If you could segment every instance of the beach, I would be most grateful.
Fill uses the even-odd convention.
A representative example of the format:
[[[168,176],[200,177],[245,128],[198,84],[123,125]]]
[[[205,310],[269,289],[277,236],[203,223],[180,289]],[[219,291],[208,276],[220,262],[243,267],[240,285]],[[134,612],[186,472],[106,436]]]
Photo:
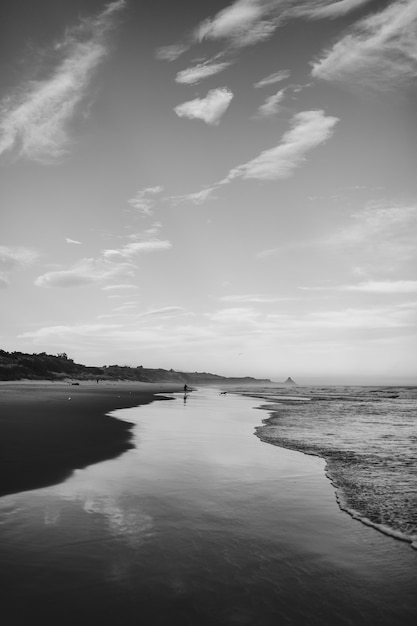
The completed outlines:
[[[103,445],[95,451],[108,458],[94,462],[83,456],[83,465],[66,467],[64,479],[49,475],[47,486],[11,493],[0,498],[0,522],[2,530],[0,582],[4,596],[2,615],[4,626],[22,626],[35,621],[47,626],[81,624],[175,624],[213,626],[274,626],[281,623],[290,626],[411,626],[417,617],[415,552],[406,542],[398,541],[362,524],[340,510],[323,459],[261,442],[255,433],[265,416],[258,399],[202,387],[184,398],[183,390],[151,396],[160,387],[140,388],[116,384],[96,389],[93,385],[50,389],[52,410],[46,423],[39,418],[38,429],[50,443],[58,437],[45,434],[54,419],[75,420],[73,426],[64,426],[61,439],[89,439],[94,429],[99,437],[103,420],[117,423],[112,436],[103,436]],[[23,393],[26,409],[36,405],[37,390],[32,388]],[[116,440],[119,453],[109,443]],[[107,415],[110,405],[118,408]]]
[[[40,381],[0,382],[0,495],[42,487],[62,481],[77,469],[117,456],[131,447],[131,424],[110,417],[109,413],[115,410],[149,403],[155,400],[155,393],[177,391],[180,385],[166,384],[97,381],[80,383]]]

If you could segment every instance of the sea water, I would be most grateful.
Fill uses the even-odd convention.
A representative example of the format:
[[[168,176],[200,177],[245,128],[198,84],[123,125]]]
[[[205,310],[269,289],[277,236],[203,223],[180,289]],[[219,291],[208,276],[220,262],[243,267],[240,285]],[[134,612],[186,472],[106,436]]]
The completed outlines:
[[[269,401],[265,408],[272,413],[272,418],[256,431],[263,441],[321,456],[327,461],[327,473],[336,487],[340,505],[353,516],[366,523],[371,524],[383,532],[408,541],[417,549],[417,387],[268,387],[251,391]]]
[[[0,498],[0,586],[2,593],[0,616],[2,626],[23,626],[34,623],[53,626],[104,624],[180,626],[320,626],[412,626],[417,616],[417,551],[354,520],[337,506],[333,487],[324,474],[324,460],[261,442],[253,433],[265,415],[256,399],[201,388],[186,398],[174,394],[171,400],[116,412],[116,417],[134,423],[134,448],[115,459],[77,471],[62,484]]]

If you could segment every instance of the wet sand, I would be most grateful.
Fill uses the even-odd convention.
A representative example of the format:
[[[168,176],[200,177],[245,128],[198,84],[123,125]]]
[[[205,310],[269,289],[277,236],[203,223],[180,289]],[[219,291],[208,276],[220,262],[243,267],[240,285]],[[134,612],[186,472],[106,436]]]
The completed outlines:
[[[67,478],[73,471],[104,460],[112,458],[133,447],[131,430],[132,424],[118,420],[108,415],[112,411],[147,404],[162,397],[155,398],[155,393],[179,391],[180,385],[170,384],[117,382],[81,382],[77,385],[39,381],[19,382],[0,382],[0,496],[55,484]]]
[[[199,389],[185,400],[180,392],[172,400],[114,412],[114,417],[133,426],[133,448],[118,457],[74,472],[67,481],[48,487],[0,498],[0,524],[2,529],[0,583],[3,592],[2,619],[3,626],[25,626],[33,622],[49,626],[136,624],[220,626],[275,626],[282,623],[291,626],[412,626],[417,614],[415,552],[402,542],[397,542],[356,521],[338,509],[331,482],[324,476],[324,460],[260,442],[253,432],[264,414],[256,401],[235,395],[220,396],[217,390]]]

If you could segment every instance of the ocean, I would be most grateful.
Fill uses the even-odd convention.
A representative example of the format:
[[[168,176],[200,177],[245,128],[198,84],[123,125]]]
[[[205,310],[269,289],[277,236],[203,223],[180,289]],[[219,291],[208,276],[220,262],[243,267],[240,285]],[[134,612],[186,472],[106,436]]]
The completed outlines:
[[[393,537],[407,541],[417,550],[417,387],[323,386],[269,387],[264,388],[240,389],[241,393],[268,401],[263,406],[271,415],[256,431],[257,436],[265,442],[306,453],[323,457],[326,462],[326,472],[336,489],[339,506],[353,517]]]

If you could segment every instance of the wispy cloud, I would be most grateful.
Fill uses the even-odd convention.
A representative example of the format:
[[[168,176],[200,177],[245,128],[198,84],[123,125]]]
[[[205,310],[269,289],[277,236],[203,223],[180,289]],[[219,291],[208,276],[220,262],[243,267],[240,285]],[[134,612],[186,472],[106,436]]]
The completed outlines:
[[[231,324],[235,327],[241,324],[248,324],[252,325],[256,323],[256,320],[261,318],[261,313],[250,307],[233,307],[221,309],[207,315],[210,320],[217,323],[226,324]]]
[[[184,103],[175,107],[174,112],[180,117],[185,117],[189,119],[200,119],[210,125],[217,125],[229,106],[233,98],[233,94],[228,88],[217,88],[209,91],[206,97],[201,99],[199,98]]]
[[[255,44],[270,38],[278,26],[282,2],[266,2],[262,0],[236,0],[234,3],[217,13],[213,18],[209,18],[200,23],[194,33],[194,39],[200,42],[204,40],[228,40],[235,47],[242,47]]]
[[[178,84],[196,84],[204,79],[217,74],[223,71],[231,65],[231,62],[211,63],[206,62],[183,70],[178,73],[175,79]]]
[[[373,0],[339,0],[335,2],[323,1],[309,6],[306,4],[302,5],[299,9],[295,8],[296,15],[298,15],[312,19],[333,19],[338,18],[363,7],[371,2]]]
[[[98,258],[85,258],[67,269],[56,270],[43,274],[36,279],[35,285],[41,287],[74,287],[92,285],[105,285],[102,289],[131,289],[136,287],[130,283],[125,286],[123,281],[132,280],[137,268],[137,258],[143,253],[171,249],[171,242],[157,239],[137,241],[127,244],[118,249],[105,249]]]
[[[138,318],[164,317],[170,317],[178,314],[184,311],[183,307],[177,306],[167,306],[148,311],[139,315]]]
[[[132,284],[120,283],[122,284],[109,285],[103,286],[102,289],[104,291],[110,291],[110,292],[122,290],[120,291],[126,291],[137,290],[138,288],[136,285]]]
[[[141,253],[146,252],[151,252],[159,250],[165,250],[171,248],[172,244],[166,240],[153,239],[155,240],[133,242],[126,245],[119,249],[108,249],[103,251],[103,255],[105,259],[118,260],[122,260],[124,259],[129,260]]]
[[[258,108],[258,115],[261,117],[270,117],[278,113],[281,107],[280,106],[285,97],[286,90],[285,88],[280,90],[275,94],[267,98],[263,104]]]
[[[356,263],[360,262],[366,271],[394,271],[417,256],[417,208],[412,206],[370,205],[361,211],[354,213],[350,219],[350,223],[340,230],[322,241],[320,245],[328,245],[340,251],[355,251]]]
[[[152,208],[156,205],[157,201],[156,196],[163,191],[163,186],[155,186],[143,189],[137,192],[135,196],[128,200],[128,204],[139,213],[145,216],[149,216],[153,214]]]
[[[189,49],[189,45],[185,44],[177,43],[179,44],[174,44],[166,46],[161,47],[156,50],[156,55],[155,55],[158,60],[174,61],[178,58],[185,52]]]
[[[289,20],[298,18],[307,19],[332,19],[343,16],[368,4],[371,0],[308,0],[301,2],[297,0],[236,0],[210,18],[204,20],[180,42],[167,46],[159,48],[156,53],[156,57],[161,60],[173,61],[193,46],[208,40],[222,43],[226,45],[223,55],[230,55],[242,48],[266,41],[272,37],[276,30]]]
[[[94,259],[83,259],[69,269],[59,270],[48,272],[38,277],[35,281],[36,286],[47,288],[52,287],[68,288],[86,286],[132,277],[133,276],[134,266],[128,263],[114,263],[108,262],[104,259]]]
[[[332,135],[334,128],[338,121],[337,117],[326,116],[322,109],[297,113],[292,120],[292,129],[285,133],[280,144],[272,149],[266,150],[257,157],[247,163],[232,169],[225,180],[220,183],[225,184],[237,178],[267,180],[283,179],[291,176],[293,172],[305,159],[306,153],[323,143]]]
[[[215,186],[210,188],[206,188],[198,192],[190,193],[178,196],[173,196],[169,198],[173,206],[177,206],[179,204],[183,202],[191,202],[197,205],[203,204],[206,200],[215,198],[213,195],[217,187]]]
[[[313,64],[312,75],[317,78],[345,83],[352,86],[372,87],[380,89],[395,88],[400,83],[408,83],[415,80],[417,73],[417,3],[413,0],[400,0],[389,4],[380,11],[369,15],[355,24],[351,31],[326,52]]]
[[[388,294],[398,294],[417,293],[417,281],[409,280],[399,280],[395,281],[371,281],[360,283],[356,285],[349,285],[342,288],[342,290],[364,292],[375,294],[375,293]]]
[[[263,88],[284,80],[290,77],[291,74],[289,70],[281,70],[277,72],[270,74],[253,85],[254,88]]]
[[[173,61],[195,44],[199,44],[206,40],[225,42],[228,47],[235,50],[267,40],[271,37],[281,20],[281,15],[288,2],[281,6],[281,0],[269,2],[264,0],[236,0],[232,4],[211,17],[204,20],[180,42],[159,48],[156,52],[156,57],[161,60]]]
[[[13,149],[17,156],[23,156],[37,161],[50,162],[65,154],[70,143],[69,124],[86,98],[88,88],[93,74],[108,52],[105,37],[114,24],[115,16],[125,7],[125,0],[116,0],[108,5],[102,12],[95,17],[82,20],[76,27],[66,32],[65,37],[49,54],[59,56],[55,63],[55,68],[45,80],[34,80],[25,85],[19,87],[15,94],[11,94],[0,103],[0,155]]]
[[[335,117],[328,116],[321,110],[315,110],[297,113],[291,120],[292,129],[283,135],[281,143],[274,148],[265,151],[247,163],[233,168],[225,178],[198,192],[170,198],[174,205],[186,200],[200,204],[222,186],[230,183],[236,179],[274,180],[287,178],[292,175],[295,169],[301,165],[309,151],[323,143],[332,135],[334,127],[339,120]],[[270,250],[259,254],[265,256],[274,254],[276,250]]]
[[[34,250],[29,248],[21,247],[0,246],[0,287],[8,287],[10,279],[10,273],[21,270],[35,262],[39,258],[39,254]]]
[[[81,243],[80,241],[69,238],[65,238],[66,243],[76,245],[81,245]]]
[[[252,303],[263,304],[274,303],[283,301],[287,301],[290,299],[285,297],[264,295],[250,294],[245,294],[243,295],[233,295],[223,296],[219,299],[223,302],[246,303]]]

